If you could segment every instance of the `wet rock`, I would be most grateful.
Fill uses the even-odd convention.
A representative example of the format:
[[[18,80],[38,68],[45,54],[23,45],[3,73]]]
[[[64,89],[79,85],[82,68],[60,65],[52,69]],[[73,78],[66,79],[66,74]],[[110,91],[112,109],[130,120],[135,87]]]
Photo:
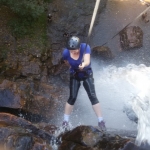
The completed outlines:
[[[39,74],[40,75],[41,69],[40,68],[41,64],[38,62],[30,62],[26,63],[23,67],[22,65],[21,73],[23,76],[27,76],[31,74],[36,75],[37,75],[37,79]],[[40,78],[40,76],[38,77]]]
[[[39,123],[36,125],[36,126],[41,129],[49,133],[54,135],[56,130],[57,130],[57,127],[53,125],[48,124],[43,122]]]
[[[69,141],[69,139],[72,139],[73,142],[78,143],[84,146],[88,146],[92,147],[98,143],[98,141],[100,141],[103,135],[104,134],[95,128],[91,126],[80,126],[76,128],[70,132],[68,132],[63,138],[62,136],[62,140],[66,140]]]
[[[63,81],[69,85],[70,79],[70,75],[69,70],[61,73],[60,72],[60,76]]]
[[[16,79],[20,77],[21,73],[18,69],[6,69],[8,70],[4,71],[3,75],[8,78],[11,78],[15,80]]]
[[[128,50],[134,48],[142,47],[143,43],[143,33],[142,29],[138,26],[130,26],[124,29],[124,30],[120,32],[120,42],[121,46],[124,50]]]
[[[17,90],[17,84],[14,83],[10,81],[6,80],[4,80],[0,85],[0,107],[7,107],[16,108],[20,108],[22,107],[24,103],[23,99],[21,99],[20,95],[16,92]]]
[[[62,142],[60,146],[59,145],[59,150],[66,150],[70,149],[74,150],[78,150],[82,149],[87,150],[108,150],[113,150],[111,149],[119,150],[123,149],[123,148],[129,141],[134,142],[134,139],[132,138],[122,137],[116,134],[109,132],[102,132],[96,128],[95,128],[91,126],[80,126],[78,127],[77,127],[71,131],[69,131],[63,134],[62,137]]]
[[[48,144],[46,144],[45,140],[44,140],[37,136],[35,136],[23,128],[18,127],[8,126],[3,127],[3,125],[1,125],[0,132],[0,149],[3,150],[38,150],[52,150],[52,147]]]
[[[30,136],[26,135],[19,135],[13,136],[15,135],[10,135],[8,139],[6,141],[4,145],[6,149],[15,149],[22,150],[22,149],[24,150],[28,150],[32,148],[33,140],[34,139]]]
[[[90,147],[86,147],[74,142],[70,141],[66,142],[63,142],[59,148],[57,149],[60,150],[92,150],[94,149]],[[96,149],[95,148],[95,150],[96,150]]]
[[[48,133],[47,133],[42,130],[31,124],[31,122],[26,121],[26,120],[19,117],[17,117],[13,115],[6,113],[0,113],[0,125],[10,126],[15,127],[20,127],[24,129],[24,131],[25,129],[27,133],[33,134],[40,137],[41,138],[45,140],[49,143],[50,141],[55,139],[56,138],[52,135]],[[1,129],[1,132],[6,136],[4,132],[5,131]],[[8,136],[8,132],[6,132],[7,134]]]
[[[104,7],[105,9],[108,1],[109,0],[101,0],[100,3],[99,10],[101,13],[104,9]]]
[[[122,150],[149,150],[150,148],[150,146],[147,142],[143,143],[139,146],[138,146],[132,142],[128,142],[124,147]]]
[[[8,58],[5,64],[5,69],[3,69],[3,74],[6,78],[15,80],[23,77],[26,78],[30,78],[34,80],[34,79],[44,81],[42,82],[46,82],[47,77],[46,70],[45,71],[44,68],[46,67],[44,63],[42,65],[42,63],[39,58],[32,58],[35,56],[28,54],[30,55],[22,54],[10,53],[8,56]],[[44,70],[44,72],[44,76],[43,74],[43,70]],[[37,54],[39,55],[39,53]],[[37,56],[39,57],[41,56]],[[42,57],[43,55],[41,57]]]
[[[50,71],[53,66],[52,62],[50,58],[49,57],[45,63],[45,67],[46,65],[48,69],[48,73]]]
[[[41,82],[46,83],[48,82],[48,77],[46,76],[42,76],[40,80]]]
[[[68,67],[64,62],[63,64],[59,64],[55,66],[54,65],[53,74],[56,75],[60,74],[66,71],[67,69],[68,71]]]
[[[9,67],[11,69],[18,69],[18,55],[15,55],[11,53],[10,52],[7,56],[7,60],[6,63],[7,69]]]
[[[55,65],[50,69],[52,70],[49,70],[49,73],[55,76],[58,75],[60,75],[60,77],[64,82],[68,83],[70,79],[69,70],[69,66],[65,64],[63,60],[62,61],[62,57],[59,62],[59,64]]]
[[[62,51],[53,51],[52,54],[52,64],[55,65],[59,64],[60,60],[62,56]]]
[[[53,150],[53,148],[49,145],[47,143],[47,145],[44,143],[38,143],[36,142],[33,147],[32,150]]]
[[[147,17],[147,12],[143,14],[142,13],[141,19],[142,17],[142,21],[144,21],[146,23],[150,22],[149,21],[149,19]]]
[[[0,90],[0,99],[1,103],[0,106],[7,107],[15,108],[13,107],[17,108],[15,107],[19,108],[20,106],[20,96],[18,95],[14,95],[14,93],[11,93],[13,92],[7,89],[6,90],[4,89],[5,90]]]
[[[36,47],[37,48],[34,48],[30,49],[29,54],[30,54],[34,57],[38,58],[41,57],[42,54],[41,49]]]
[[[138,118],[136,114],[133,110],[131,104],[127,103],[128,104],[124,105],[124,110],[123,111],[125,112],[127,116],[130,120],[135,122],[136,124],[138,122]]]
[[[0,85],[0,107],[5,107],[9,108],[20,109],[26,112],[32,116],[34,116],[35,117],[26,116],[22,116],[26,118],[33,119],[29,121],[32,121],[37,120],[41,118],[44,120],[48,120],[51,118],[53,118],[55,113],[59,107],[57,106],[60,106],[59,97],[61,95],[62,89],[59,88],[52,85],[50,85],[46,83],[41,83],[37,81],[36,82],[24,80],[21,80],[17,82],[13,82],[8,80],[3,80],[1,84]],[[44,112],[43,110],[44,107]]]
[[[110,47],[102,46],[97,46],[93,48],[92,49],[92,56],[97,57],[98,57],[108,60],[108,59],[112,59],[114,57],[110,49],[108,48]]]
[[[60,75],[67,71],[69,68],[69,66],[65,64],[62,58],[62,57],[63,56],[59,57],[57,65],[53,65],[49,71],[50,74],[55,75]]]
[[[40,81],[46,83],[48,82],[48,70],[46,66],[45,66],[41,68],[41,77]]]

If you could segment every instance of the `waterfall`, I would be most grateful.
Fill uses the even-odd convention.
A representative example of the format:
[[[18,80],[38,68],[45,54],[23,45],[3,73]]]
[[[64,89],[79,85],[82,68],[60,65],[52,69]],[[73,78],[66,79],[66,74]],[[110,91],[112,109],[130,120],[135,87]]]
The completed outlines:
[[[138,118],[137,131],[136,143],[139,147],[142,143],[146,143],[150,144],[150,91],[150,67],[147,67],[143,64],[139,65],[129,64],[125,67],[123,67],[109,66],[102,68],[101,66],[98,70],[98,66],[96,69],[95,74],[95,81],[96,79],[95,85],[97,90],[99,94],[97,96],[104,100],[102,100],[102,108],[109,104],[113,104],[114,106],[113,105],[114,110],[116,110],[121,109],[122,105],[130,105],[135,114]],[[109,113],[109,110],[107,110],[106,117]],[[113,102],[110,101],[110,99],[113,99]],[[119,114],[115,116],[117,117],[121,114]],[[109,123],[109,119],[109,116],[107,119]],[[101,94],[101,93],[105,93],[106,94]],[[109,101],[106,100],[109,99]],[[118,99],[119,96],[119,101]],[[113,123],[116,121],[112,122]]]

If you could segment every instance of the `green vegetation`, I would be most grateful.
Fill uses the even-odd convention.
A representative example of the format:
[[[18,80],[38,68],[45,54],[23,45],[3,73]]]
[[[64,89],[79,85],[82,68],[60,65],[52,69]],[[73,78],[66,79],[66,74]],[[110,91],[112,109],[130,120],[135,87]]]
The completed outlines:
[[[1,27],[3,32],[3,36],[4,36],[10,33],[10,31],[14,38],[15,37],[17,43],[15,52],[21,53],[25,51],[35,50],[40,50],[42,54],[42,52],[49,48],[49,42],[47,36],[46,29],[47,31],[47,6],[53,1],[51,0],[0,0],[0,15],[2,15],[2,17],[0,21],[1,25],[0,26]],[[6,58],[8,52],[11,48],[1,41],[0,45],[6,45],[1,48],[0,49],[2,56],[0,57],[0,61]],[[9,44],[12,45],[12,44],[13,43]],[[10,42],[12,41],[7,41]]]
[[[17,38],[23,37],[26,35],[30,35],[35,33],[36,26],[40,24],[41,22],[41,27],[43,27],[43,24],[44,22],[46,27],[46,20],[47,22],[45,15],[46,17],[46,10],[48,3],[49,3],[53,0],[0,0],[0,4],[9,7],[15,15],[14,16],[9,22],[9,27],[10,25],[13,35]]]

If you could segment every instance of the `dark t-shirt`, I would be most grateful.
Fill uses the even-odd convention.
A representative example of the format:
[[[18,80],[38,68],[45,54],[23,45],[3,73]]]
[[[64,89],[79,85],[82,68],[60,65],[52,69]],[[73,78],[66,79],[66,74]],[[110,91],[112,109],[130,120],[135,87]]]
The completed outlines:
[[[78,59],[76,60],[75,60],[72,58],[71,58],[69,50],[66,48],[64,49],[63,54],[63,59],[68,61],[71,67],[70,69],[70,73],[74,73],[78,68],[79,70],[79,65],[82,63],[83,59],[83,55],[86,54],[91,54],[91,50],[89,45],[87,45],[87,48],[86,45],[86,43],[81,43],[80,46],[80,54]],[[89,74],[91,74],[92,70],[88,70],[90,67],[91,69],[91,61],[90,64],[87,66],[83,68],[83,70],[87,70],[86,72]],[[85,75],[82,71],[78,73],[78,77],[81,78],[83,78]],[[86,48],[86,49],[85,51],[85,46]]]

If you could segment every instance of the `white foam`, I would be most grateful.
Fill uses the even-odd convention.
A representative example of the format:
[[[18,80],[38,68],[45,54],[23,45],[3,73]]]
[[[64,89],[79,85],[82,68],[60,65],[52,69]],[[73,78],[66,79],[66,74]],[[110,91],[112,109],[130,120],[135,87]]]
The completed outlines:
[[[113,103],[116,103],[114,102],[118,100],[116,95],[121,95],[119,96],[123,98],[118,102],[123,103],[127,103],[131,105],[138,118],[138,124],[137,128],[138,132],[136,139],[136,144],[139,145],[143,142],[147,142],[146,141],[150,144],[150,97],[150,67],[146,67],[146,66],[142,64],[138,66],[133,64],[130,64],[125,67],[122,67],[118,68],[114,66],[110,66],[106,67],[101,70],[98,71],[95,76],[96,82],[96,87],[102,91],[100,92],[109,91],[109,94],[106,95],[101,98],[106,99],[108,99],[110,95],[113,95],[113,99],[114,99]],[[120,106],[117,101],[118,107],[116,104],[115,109]]]

